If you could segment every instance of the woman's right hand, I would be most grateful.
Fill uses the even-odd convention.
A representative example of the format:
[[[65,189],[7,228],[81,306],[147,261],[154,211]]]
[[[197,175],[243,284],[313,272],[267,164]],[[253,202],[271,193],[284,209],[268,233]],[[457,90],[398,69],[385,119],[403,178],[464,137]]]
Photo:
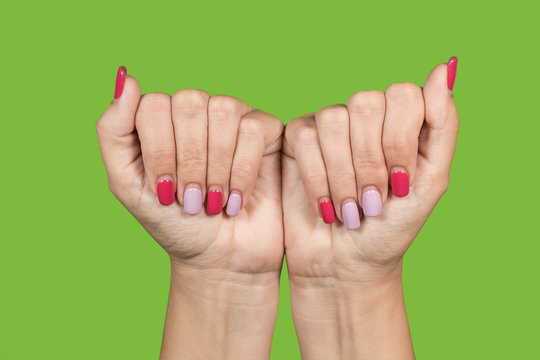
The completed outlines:
[[[137,81],[119,68],[115,99],[97,123],[97,132],[111,190],[148,232],[170,254],[172,269],[171,288],[161,358],[268,358],[278,303],[279,280],[284,250],[283,241],[280,162],[283,125],[276,117],[248,106],[238,99],[227,96],[210,96],[201,90],[181,90],[172,95],[158,93],[141,95]]]
[[[107,171],[110,189],[151,235],[171,256],[174,261],[203,268],[222,268],[229,271],[254,273],[280,270],[283,253],[279,157],[281,148],[282,122],[274,116],[248,106],[238,99],[227,96],[211,96],[200,90],[180,90],[171,96],[163,93],[141,94],[138,82],[121,68],[119,72],[119,83],[125,77],[123,90],[97,122],[97,131],[103,158]]]

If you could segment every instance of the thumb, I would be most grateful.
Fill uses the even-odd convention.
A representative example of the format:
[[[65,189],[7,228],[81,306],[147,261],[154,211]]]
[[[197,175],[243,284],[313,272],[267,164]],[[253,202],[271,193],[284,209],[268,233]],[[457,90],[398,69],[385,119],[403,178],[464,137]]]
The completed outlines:
[[[425,122],[421,132],[419,140],[420,169],[424,181],[431,186],[434,180],[443,187],[447,186],[450,168],[454,154],[459,124],[459,120],[452,93],[457,65],[457,58],[452,57],[448,64],[440,64],[433,69],[427,79],[423,91],[425,106]]]
[[[140,86],[134,77],[127,75],[127,70],[123,66],[118,69],[114,99],[109,107],[101,116],[96,125],[96,129],[102,155],[107,172],[111,188],[115,185],[120,185],[119,182],[126,179],[133,179],[133,176],[141,176],[142,172],[126,176],[126,171],[136,171],[135,167],[139,164],[140,147],[135,129],[135,117],[141,94]]]

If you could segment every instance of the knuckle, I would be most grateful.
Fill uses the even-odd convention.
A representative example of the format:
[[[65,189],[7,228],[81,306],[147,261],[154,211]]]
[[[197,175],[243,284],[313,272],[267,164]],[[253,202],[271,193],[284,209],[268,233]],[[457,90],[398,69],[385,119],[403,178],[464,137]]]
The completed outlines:
[[[353,168],[350,163],[347,164],[343,163],[337,165],[333,167],[331,171],[329,171],[329,176],[334,182],[338,182],[343,185],[346,185],[354,181],[355,177],[355,172]]]
[[[139,111],[145,113],[155,113],[170,112],[170,97],[168,94],[160,93],[151,93],[142,95],[139,105]]]
[[[354,158],[353,160],[357,179],[361,182],[371,181],[378,182],[385,182],[387,178],[387,170],[384,161],[370,160],[362,159],[358,158]]]
[[[321,109],[317,114],[316,119],[317,127],[320,131],[325,133],[339,135],[343,135],[348,134],[349,130],[349,118],[348,111],[346,107],[341,105],[335,105],[337,106],[332,106]]]
[[[241,113],[245,105],[242,101],[236,98],[230,96],[222,95],[212,96],[209,100],[209,112],[212,113],[227,114],[232,115]]]
[[[210,97],[208,93],[202,90],[194,89],[188,89],[184,90],[180,90],[174,93],[172,97],[172,104],[175,109],[185,109],[189,111],[198,111],[206,109]]]
[[[305,146],[309,146],[318,145],[319,142],[317,130],[315,128],[305,126],[307,127],[302,127],[298,129],[297,128],[296,140],[299,144]]]
[[[324,173],[316,172],[309,172],[303,176],[306,187],[310,189],[314,189],[318,188],[322,186],[326,186],[327,181],[326,177]]]
[[[406,82],[396,83],[392,84],[386,89],[385,94],[386,98],[401,100],[410,100],[422,95],[420,87],[415,84]]]
[[[253,177],[256,172],[257,167],[255,162],[245,159],[237,162],[234,166],[232,170],[232,177],[243,182],[249,181]]]
[[[144,154],[145,161],[152,163],[156,167],[168,167],[174,163],[175,153],[174,149],[164,148],[154,148]]]
[[[389,138],[383,138],[383,148],[385,153],[399,154],[403,156],[408,156],[413,154],[416,147],[417,147],[416,140],[414,141],[405,137]]]
[[[348,99],[348,108],[351,112],[360,113],[384,113],[385,107],[385,97],[383,91],[373,90],[367,91],[361,91],[354,94]]]
[[[333,105],[322,108],[317,114],[316,117],[318,123],[326,123],[347,122],[348,120],[348,112],[347,108],[343,105]]]
[[[255,119],[251,118],[243,118],[239,125],[238,134],[250,137],[261,137],[262,135],[261,126],[259,122]]]
[[[353,161],[354,167],[357,171],[361,169],[361,172],[375,172],[379,169],[384,167],[384,163],[380,161],[379,161],[378,157],[364,158],[366,157],[353,157]]]
[[[284,135],[287,140],[290,141],[292,135],[297,133],[297,131],[300,127],[301,123],[299,119],[295,119],[288,121],[288,122],[284,129]]]
[[[186,170],[200,170],[206,168],[206,159],[203,152],[198,149],[192,148],[186,148],[180,153],[179,160],[179,167]]]

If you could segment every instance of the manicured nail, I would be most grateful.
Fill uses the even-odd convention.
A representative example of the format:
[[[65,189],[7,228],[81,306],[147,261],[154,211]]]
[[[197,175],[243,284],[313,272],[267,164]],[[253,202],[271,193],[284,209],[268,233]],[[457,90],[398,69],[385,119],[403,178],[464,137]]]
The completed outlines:
[[[157,193],[159,201],[161,205],[168,205],[172,204],[175,200],[175,187],[174,182],[170,179],[163,179],[158,182],[157,187]]]
[[[364,191],[362,195],[362,204],[363,212],[365,216],[371,217],[380,216],[382,208],[382,203],[381,196],[379,192],[376,188],[372,187],[367,187]]]
[[[122,66],[121,65],[118,69],[117,73],[115,89],[114,95],[114,99],[118,99],[122,94],[124,87],[127,71],[126,67]]]
[[[457,68],[458,58],[454,56],[449,59],[449,60],[447,68],[447,85],[449,90],[452,91],[454,86],[455,79],[457,71]]]
[[[350,199],[344,201],[342,205],[342,215],[344,223],[347,229],[357,229],[360,225],[360,217],[358,207],[354,199]]]
[[[391,174],[391,182],[392,192],[395,196],[399,197],[403,197],[409,194],[409,178],[407,173],[403,170],[394,170]]]
[[[237,190],[232,190],[227,203],[226,214],[232,217],[233,217],[238,215],[241,207],[242,201],[241,193]]]
[[[202,210],[202,193],[199,185],[195,184],[188,184],[185,189],[184,194],[184,211],[189,214],[194,215],[199,214]]]
[[[319,207],[321,215],[323,220],[326,224],[330,224],[334,222],[335,220],[335,214],[332,202],[330,200],[328,197],[323,197],[319,202]]]
[[[222,192],[219,187],[215,186],[211,186],[209,189],[207,199],[207,210],[209,214],[214,215],[220,214],[222,209]]]

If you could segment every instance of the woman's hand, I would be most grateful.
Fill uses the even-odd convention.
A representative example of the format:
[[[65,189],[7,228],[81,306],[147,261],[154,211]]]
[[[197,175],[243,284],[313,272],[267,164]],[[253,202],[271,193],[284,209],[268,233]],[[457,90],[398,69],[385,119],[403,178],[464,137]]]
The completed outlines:
[[[158,93],[141,95],[138,82],[121,67],[118,74],[115,99],[97,123],[97,132],[111,190],[148,232],[170,254],[172,266],[172,286],[161,358],[203,355],[205,351],[219,357],[251,358],[269,352],[278,298],[279,277],[283,256],[280,155],[283,125],[280,120],[271,115],[252,108],[235,98],[224,96],[210,96],[201,90],[181,90],[172,95]]]
[[[401,358],[414,357],[402,298],[401,271],[402,258],[439,199],[448,187],[450,167],[454,152],[459,121],[452,94],[457,59],[452,58],[449,64],[441,64],[431,72],[423,89],[411,83],[399,83],[389,86],[385,93],[377,91],[362,91],[351,96],[346,105],[331,106],[289,122],[286,129],[283,162],[283,200],[286,256],[291,286],[293,314],[303,358]]]

